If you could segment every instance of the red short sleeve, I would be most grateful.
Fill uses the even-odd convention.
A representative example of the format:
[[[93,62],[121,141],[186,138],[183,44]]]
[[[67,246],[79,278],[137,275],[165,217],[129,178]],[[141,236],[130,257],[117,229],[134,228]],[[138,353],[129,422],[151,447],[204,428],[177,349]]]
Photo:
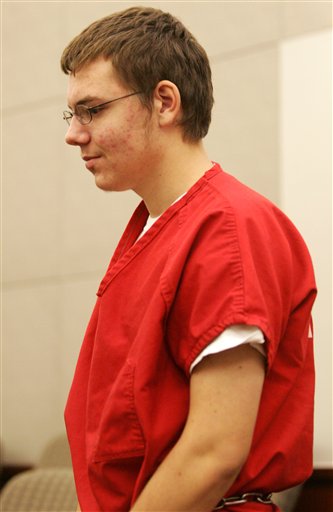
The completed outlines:
[[[163,279],[165,298],[171,302],[167,333],[172,353],[178,363],[188,374],[190,365],[201,350],[229,325],[240,323],[258,326],[263,332],[267,341],[269,366],[271,364],[293,308],[297,307],[297,295],[302,296],[303,290],[311,290],[312,269],[305,246],[296,230],[277,208],[260,196],[252,192],[248,194],[246,187],[241,201],[231,203],[212,187],[207,187],[207,193],[200,196],[200,214],[196,217],[194,204],[183,210],[179,228],[179,236],[172,248],[169,265]],[[304,272],[301,286],[299,277],[300,263]],[[301,289],[295,294],[295,282]]]

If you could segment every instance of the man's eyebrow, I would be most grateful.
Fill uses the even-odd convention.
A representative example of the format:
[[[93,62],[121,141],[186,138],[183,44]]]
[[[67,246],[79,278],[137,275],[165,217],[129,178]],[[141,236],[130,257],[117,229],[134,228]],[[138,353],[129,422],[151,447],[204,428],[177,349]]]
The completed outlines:
[[[74,107],[68,104],[68,108],[72,109],[71,110],[75,109],[76,106],[93,102],[102,102],[101,98],[94,96],[87,95],[74,104]]]

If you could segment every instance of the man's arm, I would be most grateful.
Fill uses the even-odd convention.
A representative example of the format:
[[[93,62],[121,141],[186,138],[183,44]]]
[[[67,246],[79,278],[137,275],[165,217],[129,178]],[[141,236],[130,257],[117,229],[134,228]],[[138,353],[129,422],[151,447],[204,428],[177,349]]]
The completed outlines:
[[[207,512],[212,510],[223,497],[236,478],[249,453],[265,374],[265,361],[262,355],[247,344],[205,358],[193,371],[190,382],[190,409],[186,425],[179,440],[148,482],[130,512]]]

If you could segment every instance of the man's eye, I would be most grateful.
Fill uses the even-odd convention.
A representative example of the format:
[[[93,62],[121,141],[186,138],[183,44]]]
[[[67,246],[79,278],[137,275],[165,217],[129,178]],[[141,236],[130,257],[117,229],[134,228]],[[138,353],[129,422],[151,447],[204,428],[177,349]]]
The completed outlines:
[[[90,108],[89,109],[90,113],[93,115],[97,114],[98,113],[102,110],[103,110],[103,107],[92,107]]]

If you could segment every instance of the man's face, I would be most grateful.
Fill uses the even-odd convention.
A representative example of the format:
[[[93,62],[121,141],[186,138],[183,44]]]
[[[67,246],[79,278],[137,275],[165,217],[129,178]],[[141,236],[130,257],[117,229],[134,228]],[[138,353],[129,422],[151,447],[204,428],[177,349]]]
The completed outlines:
[[[91,123],[82,126],[74,115],[66,136],[66,143],[80,147],[82,157],[86,162],[86,167],[95,177],[96,186],[104,190],[125,190],[132,189],[141,195],[145,187],[149,186],[149,177],[153,168],[158,162],[158,146],[156,132],[154,136],[154,122],[153,117],[141,103],[137,94],[107,105],[100,111],[93,115]],[[69,76],[68,97],[68,105],[74,111],[76,105],[80,103],[90,107],[135,92],[126,88],[117,77],[111,63],[103,58],[99,58],[85,66],[77,72]]]

